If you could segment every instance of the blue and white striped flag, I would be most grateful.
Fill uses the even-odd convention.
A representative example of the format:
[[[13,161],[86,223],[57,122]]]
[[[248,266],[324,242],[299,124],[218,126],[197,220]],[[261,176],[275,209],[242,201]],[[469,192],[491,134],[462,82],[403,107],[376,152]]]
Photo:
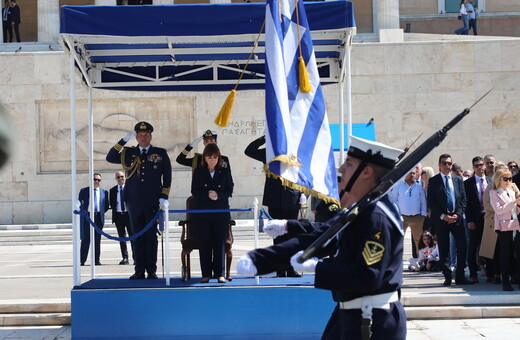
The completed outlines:
[[[266,118],[267,122],[266,145],[267,174],[279,177],[285,185],[320,198],[338,200],[337,178],[325,103],[322,91],[309,27],[302,0],[268,0],[266,10],[266,35],[265,39],[266,59]],[[299,90],[298,61],[300,54],[300,45],[302,56],[305,62],[312,91],[304,94]]]

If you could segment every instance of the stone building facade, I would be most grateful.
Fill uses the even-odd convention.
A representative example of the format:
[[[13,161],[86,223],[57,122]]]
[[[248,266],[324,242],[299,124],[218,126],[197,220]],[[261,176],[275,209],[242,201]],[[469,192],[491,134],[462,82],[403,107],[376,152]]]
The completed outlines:
[[[379,42],[377,33],[365,41],[355,41],[352,48],[352,107],[354,124],[374,119],[377,140],[403,149],[422,133],[419,144],[488,90],[494,88],[493,92],[474,109],[448,136],[443,144],[422,163],[437,168],[437,157],[446,151],[465,168],[470,168],[471,157],[492,153],[499,161],[518,160],[517,136],[520,129],[520,65],[515,59],[520,53],[520,39],[443,35],[399,34],[394,6],[385,8],[386,18],[378,19],[383,29],[394,30],[395,41]],[[69,76],[69,59],[62,50],[51,51],[42,44],[39,51],[0,52],[0,101],[8,111],[12,122],[15,141],[15,153],[5,167],[0,170],[0,224],[67,223],[71,218]],[[264,91],[238,91],[229,127],[217,128],[213,121],[228,93],[187,92],[151,93],[94,90],[94,131],[95,169],[103,174],[102,187],[109,188],[115,184],[113,175],[117,167],[104,161],[105,153],[120,138],[128,133],[137,120],[150,120],[156,129],[152,143],[166,148],[173,161],[185,145],[208,128],[218,130],[221,151],[230,158],[236,188],[231,203],[232,207],[248,207],[255,196],[261,201],[264,178],[260,163],[246,157],[243,152],[248,143],[265,132]],[[77,122],[78,188],[88,185],[87,142],[87,90],[76,72]],[[181,209],[190,193],[191,170],[174,164],[170,204],[173,209]],[[339,123],[338,86],[331,85],[324,88],[330,123]],[[233,217],[251,217],[245,214]],[[170,216],[177,220],[183,216]]]

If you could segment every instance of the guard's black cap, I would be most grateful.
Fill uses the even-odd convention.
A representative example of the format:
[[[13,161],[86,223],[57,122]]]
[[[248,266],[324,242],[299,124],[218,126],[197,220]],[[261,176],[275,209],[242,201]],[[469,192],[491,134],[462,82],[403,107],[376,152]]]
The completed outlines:
[[[136,133],[143,132],[148,132],[152,133],[154,129],[153,130],[153,126],[150,123],[142,121],[142,122],[137,123],[134,128],[134,130]]]
[[[209,139],[217,139],[217,135],[216,131],[208,130],[206,130],[202,136],[204,140]]]

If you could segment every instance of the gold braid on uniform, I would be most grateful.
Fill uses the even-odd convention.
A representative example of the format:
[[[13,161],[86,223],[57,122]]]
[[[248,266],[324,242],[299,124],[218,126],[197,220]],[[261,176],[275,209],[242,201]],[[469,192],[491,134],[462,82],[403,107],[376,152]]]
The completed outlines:
[[[123,146],[118,143],[117,142],[114,146],[114,150],[115,148],[118,152],[122,152],[121,151],[123,148]]]
[[[169,196],[170,188],[171,187],[163,187],[161,193],[166,195]]]
[[[181,152],[181,153],[185,155],[186,157],[188,155],[190,151],[189,151],[185,149]]]
[[[132,177],[132,176],[136,171],[136,170],[140,168],[141,164],[141,159],[137,156],[132,163],[128,166],[125,165],[125,158],[126,152],[128,148],[123,148],[122,152],[121,153],[121,164],[123,168],[127,173],[126,179],[127,178],[128,179]]]

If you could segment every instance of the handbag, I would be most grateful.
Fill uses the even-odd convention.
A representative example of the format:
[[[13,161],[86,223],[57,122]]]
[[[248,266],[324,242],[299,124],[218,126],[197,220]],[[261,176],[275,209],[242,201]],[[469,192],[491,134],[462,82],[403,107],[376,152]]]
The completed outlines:
[[[462,16],[460,15],[456,18],[459,20],[463,19],[462,18]]]
[[[518,230],[520,226],[519,221],[515,219],[516,220],[510,219],[512,220],[499,220],[499,226],[501,231]]]

